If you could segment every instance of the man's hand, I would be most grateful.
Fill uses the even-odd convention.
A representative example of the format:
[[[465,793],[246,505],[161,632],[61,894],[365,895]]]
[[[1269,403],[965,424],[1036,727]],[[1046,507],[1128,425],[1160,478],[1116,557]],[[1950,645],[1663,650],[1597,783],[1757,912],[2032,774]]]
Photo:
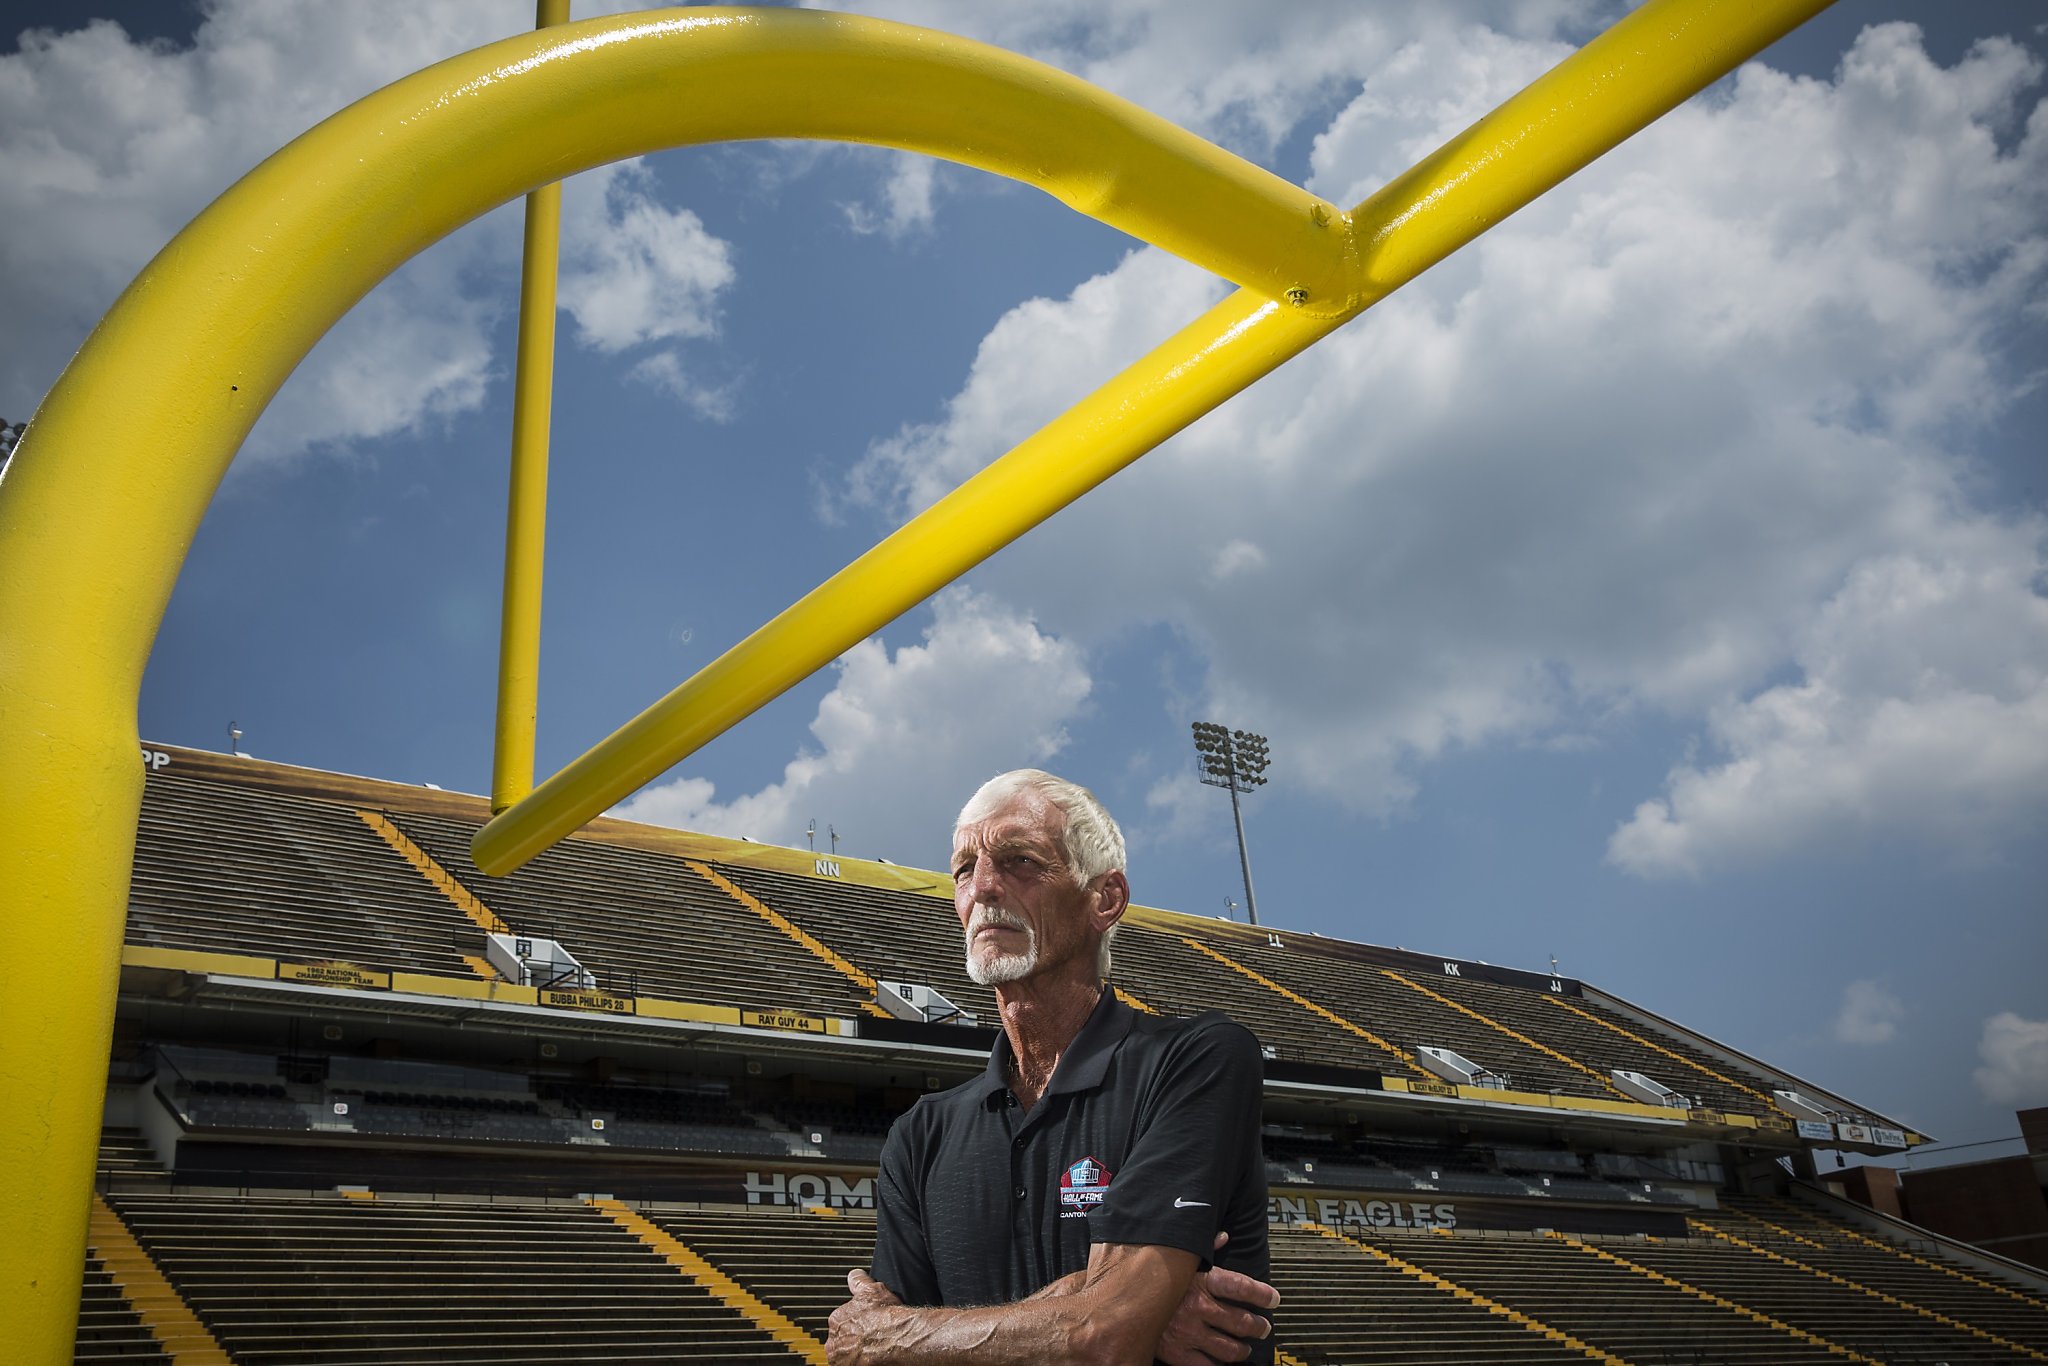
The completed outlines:
[[[1157,1345],[1156,1357],[1168,1366],[1206,1366],[1243,1361],[1250,1356],[1250,1341],[1266,1338],[1272,1330],[1269,1320],[1225,1300],[1271,1309],[1277,1307],[1281,1297],[1272,1286],[1237,1272],[1215,1266],[1194,1278]],[[1228,1240],[1227,1232],[1218,1233],[1213,1250],[1220,1251]]]
[[[848,1272],[847,1283],[851,1298],[832,1313],[829,1320],[827,1359],[831,1366],[863,1366],[870,1358],[868,1351],[870,1337],[885,1335],[894,1324],[893,1311],[901,1308],[901,1302],[888,1287],[860,1268]]]

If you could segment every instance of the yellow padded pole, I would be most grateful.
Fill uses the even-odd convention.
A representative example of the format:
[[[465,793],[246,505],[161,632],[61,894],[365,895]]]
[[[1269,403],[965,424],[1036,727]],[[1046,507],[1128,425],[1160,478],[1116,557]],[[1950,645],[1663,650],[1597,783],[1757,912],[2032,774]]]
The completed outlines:
[[[499,667],[491,793],[492,812],[504,810],[532,790],[534,771],[551,407],[557,303],[561,186],[555,181],[529,192],[525,208],[519,324],[515,372]],[[568,22],[570,0],[537,0],[536,27],[543,29]]]

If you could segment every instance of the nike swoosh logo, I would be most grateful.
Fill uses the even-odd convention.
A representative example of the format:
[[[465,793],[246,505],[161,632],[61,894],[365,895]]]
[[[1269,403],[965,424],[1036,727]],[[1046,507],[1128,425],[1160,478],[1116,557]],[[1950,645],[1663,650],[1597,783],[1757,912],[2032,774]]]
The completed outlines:
[[[1194,1207],[1209,1207],[1209,1202],[1190,1201],[1183,1198],[1176,1197],[1174,1204],[1175,1209]]]

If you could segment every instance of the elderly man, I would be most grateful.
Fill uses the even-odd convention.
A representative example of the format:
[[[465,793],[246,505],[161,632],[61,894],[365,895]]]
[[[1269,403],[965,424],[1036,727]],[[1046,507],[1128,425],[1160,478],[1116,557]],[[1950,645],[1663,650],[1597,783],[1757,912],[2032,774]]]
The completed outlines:
[[[994,988],[1004,1028],[981,1078],[920,1102],[892,1128],[881,1162],[874,1275],[849,1273],[850,1300],[832,1315],[827,1357],[837,1366],[919,1363],[1169,1363],[1176,1366],[1271,1358],[1269,1321],[1241,1306],[1277,1306],[1267,1275],[1266,1204],[1260,1138],[1261,1060],[1254,1036],[1216,1012],[1177,1022],[1132,1009],[1106,984],[1112,935],[1130,899],[1119,827],[1088,790],[1034,769],[993,778],[964,807],[955,830],[952,872],[969,976]]]

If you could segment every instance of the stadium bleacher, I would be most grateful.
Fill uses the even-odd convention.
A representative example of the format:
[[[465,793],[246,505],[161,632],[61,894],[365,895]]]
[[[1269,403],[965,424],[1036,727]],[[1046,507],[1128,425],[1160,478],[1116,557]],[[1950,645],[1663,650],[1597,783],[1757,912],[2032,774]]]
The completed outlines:
[[[610,1199],[542,1203],[196,1192],[111,1197],[112,1206],[233,1360],[364,1364],[381,1352],[399,1360],[646,1360],[801,1360],[843,1295],[844,1268],[864,1263],[874,1235],[871,1214],[825,1209],[647,1205],[635,1216],[680,1247],[666,1262],[609,1216]],[[1798,1230],[1797,1257],[1774,1258],[1726,1239],[1417,1230],[1342,1230],[1309,1222],[1274,1227],[1274,1278],[1284,1294],[1281,1343],[1291,1359],[1311,1363],[1550,1362],[1588,1358],[1641,1362],[2001,1362],[2039,1358],[2048,1343],[2048,1300],[1945,1268],[1883,1243],[1857,1244],[1847,1229],[1810,1210],[1771,1207]],[[111,1331],[117,1305],[96,1317],[94,1342]],[[1846,1260],[1828,1250],[1845,1241],[1858,1251]],[[797,1332],[774,1339],[774,1321],[787,1321]],[[1762,1217],[1724,1216],[1745,1228]]]
[[[1548,1039],[1562,1051],[1605,1076],[1618,1068],[1663,1077],[1676,1089],[1694,1094],[1706,1107],[1733,1113],[1770,1114],[1776,1109],[1765,1080],[1727,1062],[1718,1061],[1682,1039],[1671,1037],[1652,1042],[1641,1027],[1633,1027],[1606,1007],[1592,1001],[1566,1001],[1553,995],[1532,999],[1529,993],[1484,982],[1455,979],[1433,985],[1448,995],[1463,1000],[1513,1028]]]
[[[764,1214],[759,1209],[703,1207],[651,1212],[651,1220],[754,1291],[819,1341],[825,1340],[829,1315],[846,1297],[846,1268],[866,1265],[875,1240],[874,1217],[822,1207]]]
[[[1278,1227],[1271,1233],[1271,1254],[1276,1284],[1283,1287],[1284,1300],[1277,1320],[1279,1340],[1290,1357],[1308,1363],[1425,1361],[1488,1363],[1497,1366],[1561,1366],[1588,1361],[1583,1347],[1542,1333],[1468,1297],[1457,1296],[1400,1268],[1397,1263],[1365,1255],[1345,1240],[1314,1231]]]
[[[490,878],[475,869],[467,848],[474,824],[403,813],[393,821],[517,931],[565,942],[605,989],[631,996],[654,995],[749,1007],[776,1006],[812,1014],[857,1015],[863,1012],[851,983],[772,929],[679,860],[622,848],[569,841],[543,853],[512,878]]]
[[[152,777],[139,825],[127,933],[130,943],[292,959],[338,958],[370,968],[472,976],[462,952],[474,950],[477,930],[456,908],[378,842],[374,834],[345,806],[166,774]]]
[[[983,1033],[951,1040],[960,1046],[986,1049],[996,1018],[993,992],[967,977],[951,902],[930,894],[946,883],[937,873],[916,876],[916,886],[865,886],[836,880],[825,884],[787,869],[708,861],[706,871],[747,903],[786,918],[824,952],[858,964],[871,984],[870,1014],[887,1017],[892,1012],[880,1003],[897,990],[928,994],[917,1011],[902,1017],[948,1030],[977,1029]],[[811,859],[812,872],[838,867],[836,859]],[[837,1146],[864,1152],[873,1145],[841,1140]]]
[[[79,1360],[281,1362],[819,1360],[826,1319],[873,1243],[873,1169],[888,1125],[915,1097],[980,1069],[993,996],[966,979],[942,875],[602,821],[508,878],[484,878],[467,858],[480,798],[167,749],[144,800]],[[1134,907],[1118,940],[1115,985],[1138,1008],[1173,1015],[1221,1007],[1255,1031],[1268,1055],[1266,1147],[1283,1360],[1297,1363],[1546,1362],[2048,1361],[2048,1282],[1903,1227],[1852,1220],[1809,1189],[1812,1147],[1773,1092],[1828,1113],[1830,1145],[1882,1150],[1921,1140],[1871,1112],[1583,983]],[[509,979],[491,963],[490,930],[559,941],[595,977],[596,989],[558,992]],[[939,1022],[887,1002],[879,982],[935,990],[971,1018]],[[1616,1087],[1615,1069],[1650,1075],[1681,1095],[1679,1107],[1647,1105]],[[1421,1048],[1453,1049],[1490,1075],[1462,1085],[1422,1064]]]
[[[146,1137],[136,1127],[108,1125],[102,1131],[96,1168],[104,1181],[124,1189],[136,1189],[162,1186],[170,1181],[170,1173],[157,1159]]]
[[[1629,1361],[1675,1362],[1696,1359],[1716,1361],[1826,1362],[1832,1355],[1827,1345],[1799,1338],[1784,1321],[1766,1322],[1681,1285],[1655,1279],[1632,1267],[1621,1253],[1634,1251],[1634,1239],[1617,1240],[1617,1253],[1594,1247],[1591,1234],[1565,1239],[1541,1235],[1489,1238],[1353,1234],[1354,1241],[1569,1335],[1586,1344]]]
[[[1255,1030],[1276,1059],[1317,1061],[1370,1074],[1401,1066],[1399,1055],[1368,1037],[1371,1031],[1339,1024],[1312,1000],[1287,997],[1235,967],[1219,949],[1198,947],[1202,941],[1186,934],[1175,935],[1140,924],[1128,926],[1119,936],[1115,952],[1117,976],[1132,992],[1164,1015],[1185,1015],[1218,1008],[1241,1022],[1260,1020]]]
[[[595,1208],[575,1203],[539,1205],[403,1202],[386,1199],[252,1197],[114,1197],[109,1203],[236,1362],[365,1366],[394,1361],[552,1362],[587,1359],[714,1362],[785,1359],[778,1343],[707,1289],[678,1276],[657,1254]]]

